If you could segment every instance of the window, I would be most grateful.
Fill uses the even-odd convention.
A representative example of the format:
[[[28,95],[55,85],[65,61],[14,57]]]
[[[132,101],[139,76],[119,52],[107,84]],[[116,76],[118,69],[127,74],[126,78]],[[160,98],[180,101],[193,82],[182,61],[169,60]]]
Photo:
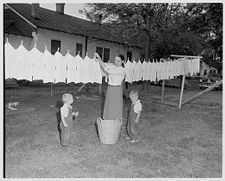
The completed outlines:
[[[101,47],[96,47],[96,53],[98,53],[102,60],[103,56],[103,48]]]
[[[110,58],[110,49],[108,48],[104,48],[104,56],[103,60],[104,62],[108,62]]]
[[[127,55],[127,61],[129,59],[131,62],[132,58],[132,52],[129,52],[128,50]]]
[[[51,54],[53,54],[54,55],[58,49],[59,47],[59,53],[61,50],[61,41],[55,40],[51,40]]]
[[[96,47],[96,51],[104,62],[108,62],[110,58],[110,49],[108,48]]]
[[[83,45],[83,44],[76,43],[76,55],[79,53],[82,58],[83,53],[82,55]]]

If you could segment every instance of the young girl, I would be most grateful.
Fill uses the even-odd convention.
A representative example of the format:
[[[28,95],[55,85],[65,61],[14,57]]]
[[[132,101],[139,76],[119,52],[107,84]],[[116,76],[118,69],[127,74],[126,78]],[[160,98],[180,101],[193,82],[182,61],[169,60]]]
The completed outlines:
[[[141,114],[142,109],[142,105],[139,99],[138,98],[138,92],[136,90],[132,90],[129,95],[130,98],[132,103],[131,102],[131,107],[128,119],[127,125],[127,129],[128,135],[127,139],[130,139],[131,143],[138,142],[140,138],[138,134],[137,125],[138,121],[139,123],[139,118]]]
[[[123,119],[123,90],[122,83],[125,77],[125,71],[122,65],[124,61],[124,57],[125,56],[121,55],[115,57],[115,61],[113,66],[106,66],[97,53],[95,53],[95,58],[100,64],[103,69],[108,75],[109,78],[108,85],[105,102],[104,106],[103,117],[104,120],[115,120],[119,117]]]
[[[71,104],[73,103],[73,96],[71,94],[65,93],[67,94],[63,94],[62,98],[62,102],[65,104],[60,108],[61,120],[60,124],[61,134],[61,144],[62,146],[66,146],[69,145],[69,144],[73,129],[73,116],[77,116],[76,117],[79,115],[79,111],[75,112],[72,112],[72,108]]]

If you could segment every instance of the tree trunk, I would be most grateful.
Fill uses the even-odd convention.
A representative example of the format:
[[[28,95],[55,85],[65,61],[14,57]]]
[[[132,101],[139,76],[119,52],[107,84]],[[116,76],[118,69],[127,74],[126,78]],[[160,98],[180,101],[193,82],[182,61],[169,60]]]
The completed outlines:
[[[145,47],[145,61],[149,61],[150,55],[150,31],[149,33],[150,25],[150,16],[146,16],[146,27],[147,31],[146,32]],[[143,81],[142,84],[142,89],[144,90],[147,86],[147,82],[145,81]]]

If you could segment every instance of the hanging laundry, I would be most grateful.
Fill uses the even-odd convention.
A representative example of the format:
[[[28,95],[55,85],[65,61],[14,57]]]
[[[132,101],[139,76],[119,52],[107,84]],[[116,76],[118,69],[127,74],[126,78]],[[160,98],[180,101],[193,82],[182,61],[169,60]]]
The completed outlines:
[[[81,74],[82,76],[81,81],[82,79],[82,83],[89,83],[87,82],[93,83],[93,70],[91,66],[92,66],[92,62],[90,58],[86,55],[81,65],[82,66],[81,71],[82,69],[82,74]]]
[[[150,62],[150,60],[146,63],[148,63],[147,68],[147,75],[148,79],[147,80],[153,81],[153,73],[154,75],[153,68],[153,64],[154,63]]]
[[[132,77],[131,73],[130,68],[131,70],[132,63],[128,60],[125,65],[125,75],[126,73],[125,77],[125,81],[131,83],[132,83],[132,79],[131,75]]]
[[[15,63],[15,78],[19,80],[26,79],[28,79],[28,76],[27,71],[24,70],[27,68],[27,64],[29,55],[28,50],[23,46],[23,42],[22,40],[20,46],[16,49],[15,58],[16,56]]]
[[[139,81],[139,68],[137,63],[134,59],[133,64],[133,81]]]
[[[92,67],[92,72],[94,73],[93,78],[93,82],[97,83],[102,84],[102,71],[99,63],[97,62],[93,59],[91,59],[92,64],[91,69]]]
[[[55,68],[55,83],[64,82],[65,84],[66,74],[66,68],[65,57],[58,51],[54,54]]]
[[[70,54],[69,50],[65,56],[65,61],[67,68],[66,75],[67,83],[75,82],[76,78],[77,65],[75,64],[77,63],[74,59],[74,57]]]
[[[41,62],[40,62],[39,66],[42,67],[42,71],[40,71],[39,75],[36,76],[37,80],[39,77],[43,77],[43,81],[44,83],[48,83],[50,82],[54,83],[55,71],[55,62],[54,57],[47,49],[47,47],[45,47],[44,53],[42,55],[40,59],[44,60]],[[36,63],[35,65],[37,65]]]
[[[82,63],[83,65],[83,60],[78,53],[74,58],[74,61],[76,61],[76,72],[75,79],[75,83],[81,83],[83,78],[82,79],[83,74],[82,71],[83,73],[83,68]]]
[[[11,78],[15,78],[15,57],[16,51],[12,45],[8,42],[8,37],[7,40],[4,46],[5,46],[5,79]]]
[[[43,70],[42,64],[44,63],[42,58],[41,57],[43,53],[38,50],[36,46],[36,44],[34,44],[34,46],[30,52],[29,50],[29,56],[27,64],[27,66],[28,80],[33,81],[31,80],[38,79],[42,80],[44,76],[39,73],[44,71]]]
[[[140,58],[138,62],[137,62],[138,76],[138,81],[142,80],[143,77],[142,64],[140,60]]]
[[[142,68],[141,69],[143,78],[142,79],[142,80],[147,81],[148,80],[147,73],[147,62],[144,60],[142,64]]]

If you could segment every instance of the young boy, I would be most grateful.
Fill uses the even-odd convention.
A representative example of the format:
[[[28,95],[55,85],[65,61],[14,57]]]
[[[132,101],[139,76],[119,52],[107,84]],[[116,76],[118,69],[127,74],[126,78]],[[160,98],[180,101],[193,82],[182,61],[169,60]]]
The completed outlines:
[[[142,105],[139,99],[138,98],[138,92],[136,90],[132,90],[129,94],[129,96],[131,100],[131,107],[128,119],[127,126],[127,131],[128,135],[127,139],[130,139],[131,143],[138,142],[140,139],[137,128],[137,123],[139,122],[139,118],[141,114],[142,109]]]
[[[72,112],[72,108],[71,104],[73,103],[73,96],[70,94],[66,94],[68,93],[64,94],[63,94],[62,98],[62,102],[65,104],[60,108],[61,120],[60,124],[61,134],[61,144],[62,146],[66,146],[69,145],[69,144],[73,129],[73,116],[77,116],[76,117],[79,115],[79,111],[75,112]]]

